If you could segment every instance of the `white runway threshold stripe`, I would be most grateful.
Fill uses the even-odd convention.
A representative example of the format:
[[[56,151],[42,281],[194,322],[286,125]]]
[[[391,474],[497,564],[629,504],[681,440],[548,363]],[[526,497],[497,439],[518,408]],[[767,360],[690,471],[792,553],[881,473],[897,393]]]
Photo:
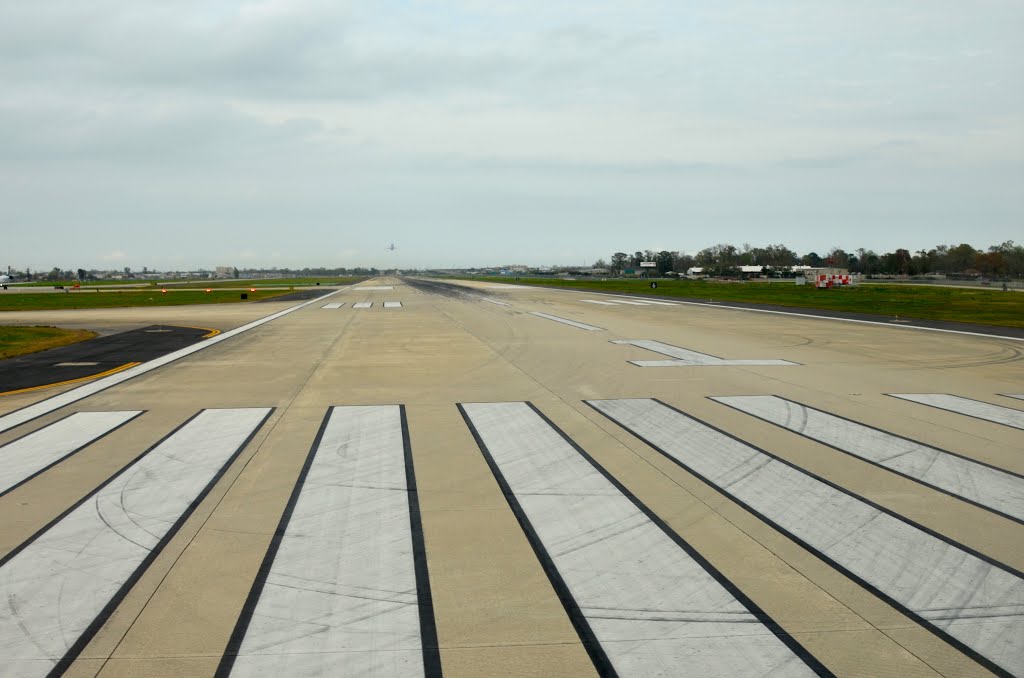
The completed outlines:
[[[510,506],[533,547],[600,675],[628,677],[663,676],[700,676],[707,677],[832,675],[672,530],[528,402],[462,404],[458,405]]]
[[[673,360],[633,360],[627,362],[642,367],[672,367],[695,366],[796,366],[800,364],[780,359],[746,359],[730,360],[711,355],[698,352],[653,340],[614,340],[609,343],[620,345],[630,345],[671,357]]]
[[[0,432],[3,432],[111,387],[166,365],[175,361],[256,328],[262,325],[311,305],[320,303],[326,298],[344,290],[337,290],[321,297],[298,304],[215,336],[120,372],[88,383],[0,417]]]
[[[1019,522],[1024,522],[1024,477],[944,450],[939,449],[837,416],[776,396],[717,396],[711,399],[891,471]]]
[[[394,308],[402,308],[402,302],[396,301],[386,301],[383,305],[385,309]]]
[[[333,310],[338,309],[344,306],[344,303],[330,303],[321,307],[322,309],[327,310]]]
[[[655,400],[649,399],[586,401],[589,405],[722,493],[731,498],[969,656],[999,675],[1024,675],[1024,580],[1021,573],[925,528]]]
[[[963,397],[947,394],[907,394],[889,393],[893,397],[968,416],[1024,430],[1024,411],[1014,409]]]
[[[441,670],[411,452],[404,407],[395,406],[335,407],[327,412],[218,669],[217,676],[287,676],[291,678],[338,676],[399,676],[440,678]]]
[[[141,414],[141,409],[131,411],[85,412],[75,413],[42,429],[0,447],[0,497],[15,488],[99,439],[119,428]]]
[[[23,678],[63,674],[161,550],[172,537],[271,413],[271,408],[203,410],[21,546],[0,560],[0,639],[0,676]]]
[[[564,324],[588,331],[603,331],[603,328],[597,327],[552,315],[540,312],[529,312],[529,314],[538,317]]]
[[[373,307],[373,302],[359,302],[353,304],[353,309],[365,309]]]

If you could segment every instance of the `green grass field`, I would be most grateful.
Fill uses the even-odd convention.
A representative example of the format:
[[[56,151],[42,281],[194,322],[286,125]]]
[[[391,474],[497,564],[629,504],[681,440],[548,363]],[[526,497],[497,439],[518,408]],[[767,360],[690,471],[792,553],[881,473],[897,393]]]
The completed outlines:
[[[239,291],[218,290],[211,292],[184,290],[169,288],[165,294],[156,287],[140,290],[97,291],[83,290],[66,293],[22,293],[0,292],[0,311],[18,311],[153,306],[167,306],[197,304],[235,303],[241,301]],[[290,290],[277,288],[247,292],[249,302],[258,301],[288,294]]]
[[[270,287],[291,286],[315,286],[319,283],[324,286],[351,284],[366,279],[362,277],[333,276],[335,277],[305,277],[247,280],[243,279],[189,280],[166,280],[156,281],[148,279],[128,280],[90,280],[80,284],[84,287],[130,285],[146,285],[150,287],[160,287],[165,285],[178,288]],[[59,280],[57,281],[36,281],[25,283],[8,284],[20,287],[46,287],[63,286],[70,289],[81,282],[77,280]]]
[[[0,359],[4,359],[79,342],[93,337],[97,334],[87,330],[67,329],[39,326],[33,327],[11,326],[0,326]]]
[[[657,280],[658,289],[650,289],[651,281],[638,279],[572,280],[522,278],[517,284],[619,293],[644,294],[698,300],[730,301],[790,307],[838,311],[1024,328],[1024,293],[1011,291],[963,289],[902,285],[866,285],[837,289],[817,289],[810,285],[797,286],[790,281],[733,283],[683,280]],[[476,277],[470,279],[489,282],[513,282],[507,278]]]

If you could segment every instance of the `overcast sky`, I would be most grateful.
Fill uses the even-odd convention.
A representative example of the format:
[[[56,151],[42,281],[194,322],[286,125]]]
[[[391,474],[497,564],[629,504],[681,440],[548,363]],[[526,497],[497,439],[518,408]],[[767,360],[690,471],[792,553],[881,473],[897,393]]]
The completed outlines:
[[[716,243],[785,244],[797,250],[923,248],[966,241],[981,248],[1024,235],[1024,4],[1017,0],[802,0],[793,2],[480,0],[444,2],[277,0],[246,2],[219,0],[9,0],[0,4],[0,266],[173,269],[217,266],[456,266],[511,263],[587,263],[618,250],[665,249],[693,252]]]

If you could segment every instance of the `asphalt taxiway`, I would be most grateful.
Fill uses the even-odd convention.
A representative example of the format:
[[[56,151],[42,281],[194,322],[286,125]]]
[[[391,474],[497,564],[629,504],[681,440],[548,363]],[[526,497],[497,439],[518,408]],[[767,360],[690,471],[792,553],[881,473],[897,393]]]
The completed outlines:
[[[979,676],[1024,674],[1024,439],[1018,426],[1024,382],[1023,344],[1016,339],[510,286],[379,277],[318,299],[238,305],[3,314],[2,321],[131,330],[154,324],[208,327],[222,332],[115,374],[73,385],[0,397],[0,588],[6,603],[0,611],[0,675],[133,676],[599,676],[704,675]]]

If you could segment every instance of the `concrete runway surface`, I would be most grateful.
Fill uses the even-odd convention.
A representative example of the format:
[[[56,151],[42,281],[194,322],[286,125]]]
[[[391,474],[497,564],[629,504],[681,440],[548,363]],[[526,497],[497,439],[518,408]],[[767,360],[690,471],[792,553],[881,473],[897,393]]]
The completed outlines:
[[[1021,340],[514,286],[383,277],[308,300],[241,305],[5,313],[0,322],[85,327],[106,333],[162,324],[215,328],[221,333],[126,370],[87,382],[0,397],[0,676],[449,676],[1024,676],[1024,365]]]

